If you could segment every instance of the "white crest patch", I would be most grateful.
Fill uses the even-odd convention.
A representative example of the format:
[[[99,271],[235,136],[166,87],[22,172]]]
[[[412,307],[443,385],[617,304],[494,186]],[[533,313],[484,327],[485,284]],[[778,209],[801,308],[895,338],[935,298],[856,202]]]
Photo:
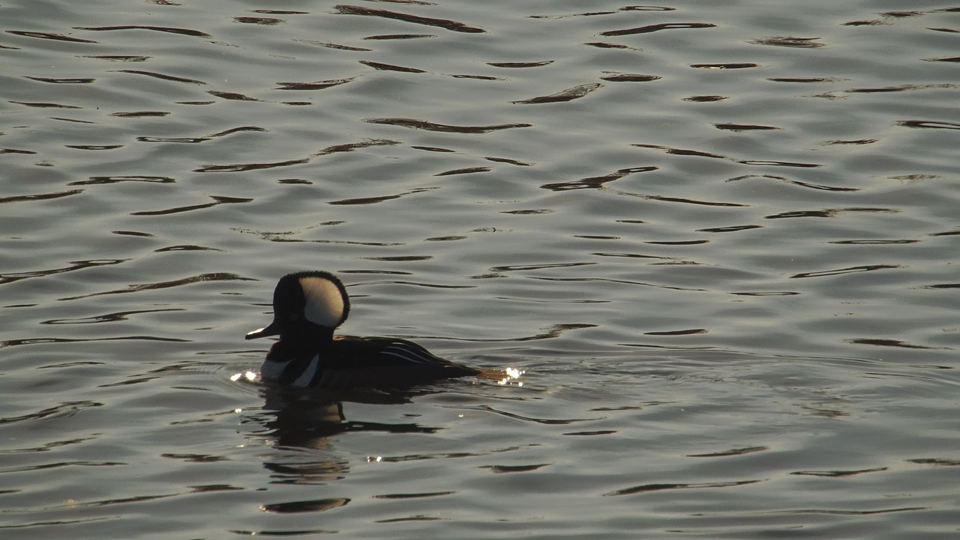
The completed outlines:
[[[305,297],[304,316],[312,323],[328,328],[334,328],[339,325],[344,314],[344,300],[339,288],[332,281],[319,277],[302,277],[299,281]]]

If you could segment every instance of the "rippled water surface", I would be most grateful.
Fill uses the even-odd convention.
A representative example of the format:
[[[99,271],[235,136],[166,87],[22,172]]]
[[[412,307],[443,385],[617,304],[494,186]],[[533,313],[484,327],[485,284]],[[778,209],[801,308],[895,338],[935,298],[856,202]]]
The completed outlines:
[[[960,418],[958,414],[960,308],[960,5],[926,0],[668,1],[659,3],[472,1],[241,2],[12,0],[0,3],[0,510],[0,536],[7,538],[216,538],[336,534],[346,538],[956,538],[960,533]],[[245,342],[242,335],[268,321],[274,281],[288,271],[318,268],[339,273],[355,301],[345,333],[405,336],[452,360],[484,369],[525,371],[518,380],[454,380],[401,394],[297,395],[231,379],[258,366],[269,343]]]

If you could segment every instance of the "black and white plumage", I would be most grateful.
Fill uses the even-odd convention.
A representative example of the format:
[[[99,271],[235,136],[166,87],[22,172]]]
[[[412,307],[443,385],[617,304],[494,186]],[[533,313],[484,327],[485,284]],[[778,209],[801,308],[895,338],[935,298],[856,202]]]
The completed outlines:
[[[289,386],[326,389],[379,388],[403,388],[438,380],[480,374],[477,370],[441,359],[417,344],[403,339],[383,337],[334,336],[334,330],[346,321],[350,308],[349,298],[343,284],[332,274],[321,271],[308,271],[289,274],[280,279],[274,292],[274,321],[267,327],[248,333],[246,339],[277,335],[281,338],[273,344],[261,368],[261,376],[264,380]]]

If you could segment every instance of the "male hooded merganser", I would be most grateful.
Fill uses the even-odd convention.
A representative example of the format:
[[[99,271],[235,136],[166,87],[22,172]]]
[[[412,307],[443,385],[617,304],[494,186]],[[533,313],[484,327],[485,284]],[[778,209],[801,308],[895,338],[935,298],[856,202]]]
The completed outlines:
[[[274,321],[267,327],[248,333],[246,339],[277,335],[281,338],[273,344],[261,368],[261,376],[264,380],[290,386],[326,389],[377,388],[402,388],[444,379],[479,374],[479,371],[438,358],[419,345],[403,339],[380,337],[333,336],[335,330],[347,319],[350,307],[348,295],[342,282],[332,274],[321,271],[307,271],[289,274],[281,278],[274,292]]]

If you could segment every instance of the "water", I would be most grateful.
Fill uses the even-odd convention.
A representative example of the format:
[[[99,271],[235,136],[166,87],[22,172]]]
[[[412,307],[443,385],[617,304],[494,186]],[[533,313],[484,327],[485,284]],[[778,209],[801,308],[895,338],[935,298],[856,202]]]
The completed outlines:
[[[926,1],[728,1],[655,4],[480,2],[5,2],[0,8],[0,466],[0,525],[6,538],[217,538],[335,534],[349,538],[955,538],[960,530],[956,352],[960,344],[957,278],[960,6]],[[507,382],[455,380],[396,395],[287,396],[232,377],[258,366],[269,343],[244,342],[243,334],[268,322],[273,283],[288,271],[317,268],[340,274],[354,299],[346,333],[406,336],[448,359],[486,369],[525,371]]]

